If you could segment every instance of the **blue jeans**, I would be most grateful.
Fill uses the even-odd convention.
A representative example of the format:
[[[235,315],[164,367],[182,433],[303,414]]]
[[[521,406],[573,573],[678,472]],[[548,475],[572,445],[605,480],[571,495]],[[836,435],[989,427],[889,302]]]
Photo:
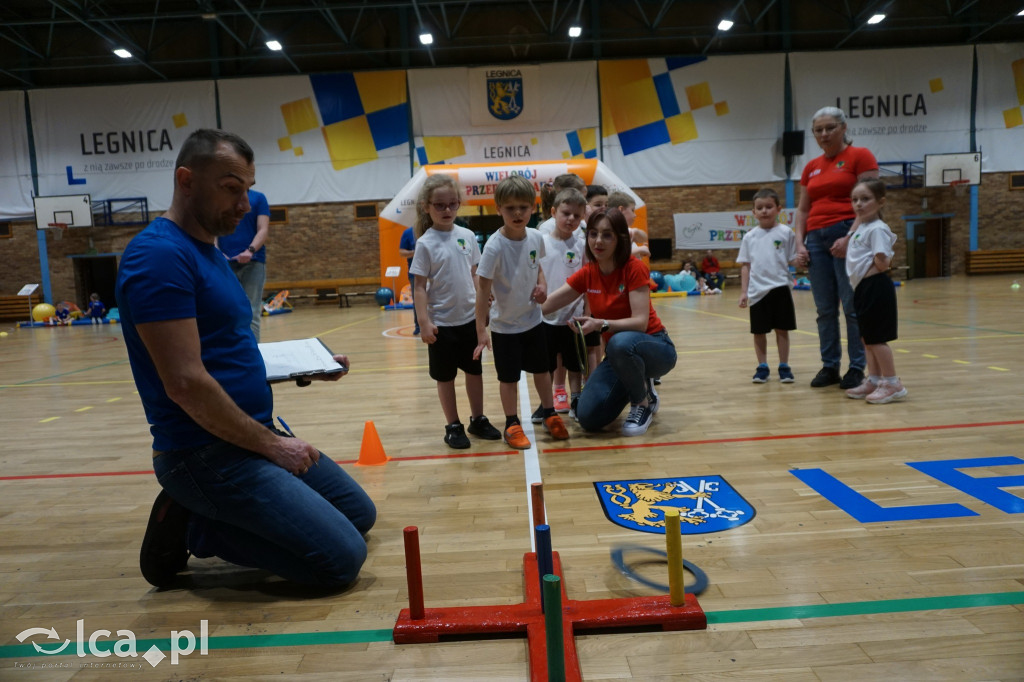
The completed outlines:
[[[251,324],[251,328],[258,343],[260,339],[260,324],[262,313],[262,298],[266,277],[265,262],[253,261],[243,264],[232,261],[230,264],[234,273],[239,280],[249,300],[253,315]]]
[[[644,400],[648,393],[648,379],[663,376],[673,369],[678,358],[675,348],[666,330],[652,334],[633,331],[624,331],[613,334],[607,344],[605,357],[587,380],[576,408],[576,415],[582,428],[589,431],[600,430],[616,419],[628,404],[636,404]]]
[[[264,569],[295,583],[338,588],[355,580],[368,552],[363,537],[376,521],[376,507],[360,486],[333,461],[322,454],[317,465],[301,476],[296,476],[261,456],[220,440],[205,446],[164,452],[153,460],[159,484],[179,503],[192,512],[187,547],[197,558],[216,556],[238,565]]]
[[[849,367],[863,370],[866,365],[865,351],[861,339],[854,306],[853,293],[846,270],[845,258],[836,258],[828,251],[836,240],[846,235],[853,221],[847,220],[806,234],[805,243],[810,259],[808,276],[817,313],[817,323],[822,366],[840,370],[842,353],[839,318],[839,306],[841,302],[846,324]]]

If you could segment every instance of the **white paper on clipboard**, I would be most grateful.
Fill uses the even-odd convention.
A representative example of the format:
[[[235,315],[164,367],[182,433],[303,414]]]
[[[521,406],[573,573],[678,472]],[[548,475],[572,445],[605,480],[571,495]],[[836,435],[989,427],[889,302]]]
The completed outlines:
[[[346,370],[344,366],[334,360],[332,351],[318,338],[303,339],[257,344],[265,364],[268,382],[282,381],[305,377],[342,372]]]

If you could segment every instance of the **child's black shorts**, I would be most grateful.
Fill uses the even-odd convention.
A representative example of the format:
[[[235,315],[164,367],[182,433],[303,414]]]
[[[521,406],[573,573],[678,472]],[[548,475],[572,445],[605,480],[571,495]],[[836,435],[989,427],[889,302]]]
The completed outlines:
[[[547,339],[543,321],[531,329],[520,333],[506,334],[491,331],[491,339],[494,363],[499,382],[506,383],[517,383],[523,371],[534,374],[549,372],[548,362]]]
[[[570,372],[580,372],[580,355],[586,356],[586,350],[582,343],[583,339],[567,324],[556,325],[545,323],[543,325],[546,333],[549,362],[549,371],[554,371],[557,366],[557,357],[560,352],[562,356],[563,367]]]
[[[791,291],[788,286],[780,286],[770,291],[759,301],[749,307],[750,319],[750,333],[755,334],[767,334],[776,329],[783,330],[792,330],[796,329],[795,311]]]
[[[478,341],[475,319],[465,324],[454,327],[438,327],[435,343],[428,345],[429,376],[436,381],[441,382],[454,381],[459,369],[470,375],[482,375],[482,367],[480,359],[473,360],[472,356]]]
[[[883,344],[898,338],[898,319],[895,289],[888,273],[879,273],[862,279],[854,291],[854,307],[857,317],[859,329],[865,345]]]

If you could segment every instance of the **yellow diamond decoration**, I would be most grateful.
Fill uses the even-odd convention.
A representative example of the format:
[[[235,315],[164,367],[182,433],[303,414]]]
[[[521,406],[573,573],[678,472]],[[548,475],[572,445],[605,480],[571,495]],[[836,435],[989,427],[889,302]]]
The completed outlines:
[[[317,128],[319,123],[311,98],[306,98],[281,105],[282,114],[289,136]]]
[[[714,104],[709,83],[706,81],[695,85],[686,87],[685,90],[690,110],[694,110]]]
[[[1006,128],[1013,128],[1024,124],[1024,116],[1022,116],[1021,108],[1013,108],[1011,109],[1004,110],[1003,115]]]
[[[279,151],[286,151],[292,148],[292,141],[290,137],[282,137],[278,139]]]
[[[304,147],[298,146],[294,148],[294,154],[296,157],[303,156],[304,153],[303,148]]]
[[[944,88],[943,82],[941,78],[930,79],[929,83],[930,91],[933,93],[941,92]]]
[[[729,114],[729,107],[726,101],[721,102],[715,103],[714,107],[717,116],[721,116]]]
[[[188,125],[187,118],[185,113],[179,113],[172,116],[173,123],[176,128],[180,128],[184,127]]]
[[[699,138],[698,137],[697,127],[691,112],[686,112],[681,114],[665,119],[670,139],[673,144],[678,144]]]
[[[347,120],[334,123],[322,128],[324,137],[334,170],[340,170],[378,159],[378,157],[366,116],[358,116]]]

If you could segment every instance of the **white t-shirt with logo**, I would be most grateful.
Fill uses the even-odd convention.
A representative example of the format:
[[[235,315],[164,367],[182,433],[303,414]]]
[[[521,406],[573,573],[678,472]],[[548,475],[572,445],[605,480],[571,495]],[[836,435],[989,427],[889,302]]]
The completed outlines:
[[[493,332],[512,334],[528,331],[542,322],[541,306],[530,298],[537,283],[542,261],[545,254],[544,237],[535,229],[525,229],[526,237],[521,240],[510,240],[499,231],[494,233],[486,242],[477,271],[478,276],[492,280],[493,303],[490,310],[490,326]]]
[[[784,225],[776,225],[767,231],[759,226],[744,234],[736,263],[750,263],[750,269],[747,293],[749,305],[754,305],[762,299],[772,290],[779,287],[792,285],[789,264],[796,259],[796,237],[792,229]]]
[[[584,243],[575,230],[567,241],[554,234],[544,235],[545,255],[542,259],[542,267],[547,283],[547,289],[549,294],[561,287],[569,277],[580,269],[584,260]],[[565,325],[575,316],[583,315],[583,297],[581,296],[572,303],[543,317],[545,323],[556,325]]]
[[[856,288],[870,268],[876,254],[880,253],[891,259],[894,254],[893,247],[897,239],[887,224],[880,220],[876,220],[869,223],[859,225],[848,242],[846,260],[846,270],[852,288]]]
[[[433,323],[440,327],[452,327],[467,324],[475,318],[476,291],[472,268],[480,262],[480,250],[474,233],[466,228],[456,225],[450,230],[446,231],[430,228],[417,241],[410,272],[417,277],[427,277],[427,309]]]

